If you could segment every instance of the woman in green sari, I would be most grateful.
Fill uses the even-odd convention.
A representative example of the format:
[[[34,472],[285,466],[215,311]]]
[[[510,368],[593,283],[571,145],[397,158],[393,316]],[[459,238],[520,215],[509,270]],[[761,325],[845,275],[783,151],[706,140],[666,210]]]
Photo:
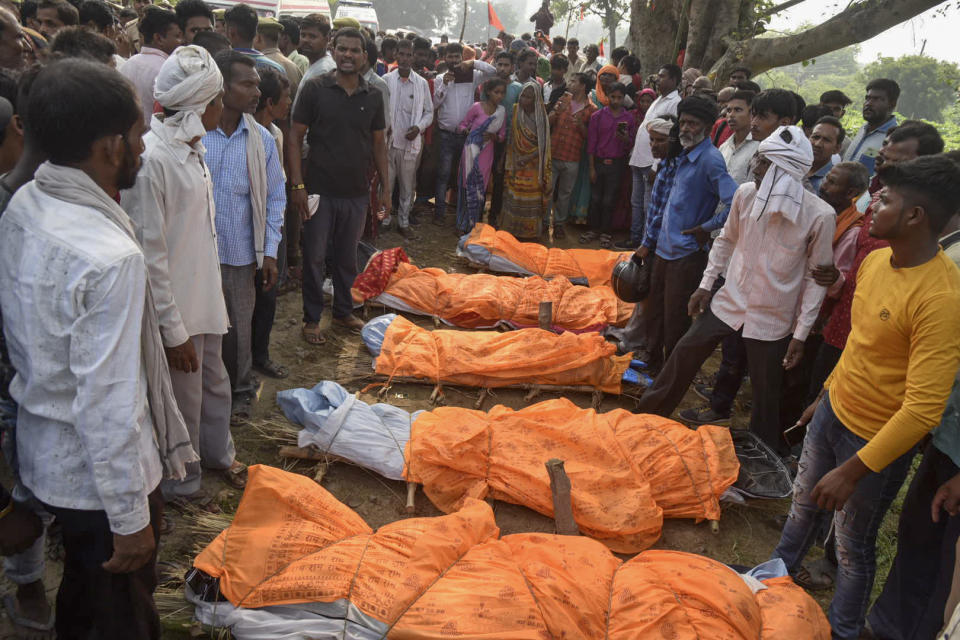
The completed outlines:
[[[534,239],[539,237],[543,229],[545,216],[550,209],[550,200],[552,192],[552,166],[550,150],[550,134],[546,109],[543,100],[543,93],[538,83],[531,80],[525,84],[515,105],[505,163],[505,180],[502,213],[500,228],[522,239]]]

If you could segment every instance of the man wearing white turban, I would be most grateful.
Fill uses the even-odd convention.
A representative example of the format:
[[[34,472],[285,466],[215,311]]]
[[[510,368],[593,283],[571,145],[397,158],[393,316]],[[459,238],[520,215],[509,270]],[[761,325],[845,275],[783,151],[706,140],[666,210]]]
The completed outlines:
[[[689,300],[688,313],[698,318],[674,348],[660,375],[640,400],[639,411],[669,416],[676,408],[703,362],[726,336],[740,331],[745,343],[753,393],[750,429],[781,456],[789,452],[781,436],[780,399],[784,369],[791,369],[800,363],[805,341],[817,317],[827,289],[815,283],[812,272],[818,266],[832,263],[832,240],[835,228],[835,213],[831,207],[803,187],[802,181],[812,162],[812,147],[799,127],[781,127],[760,144],[753,182],[744,183],[735,193],[727,221],[711,250],[701,283]],[[725,272],[726,280],[711,301],[711,291],[718,277]]]
[[[165,113],[153,115],[144,143],[143,165],[134,187],[122,193],[121,204],[136,226],[137,236],[146,257],[174,392],[195,449],[201,456],[201,462],[188,464],[186,477],[180,482],[166,481],[163,486],[167,499],[175,502],[201,498],[201,466],[223,470],[233,486],[242,486],[244,466],[235,460],[235,450],[230,432],[231,398],[230,381],[221,356],[222,337],[228,330],[228,317],[221,286],[211,180],[204,159],[205,148],[200,140],[206,132],[217,127],[223,107],[223,79],[215,61],[205,49],[191,45],[177,48],[163,64],[156,79],[154,97]]]

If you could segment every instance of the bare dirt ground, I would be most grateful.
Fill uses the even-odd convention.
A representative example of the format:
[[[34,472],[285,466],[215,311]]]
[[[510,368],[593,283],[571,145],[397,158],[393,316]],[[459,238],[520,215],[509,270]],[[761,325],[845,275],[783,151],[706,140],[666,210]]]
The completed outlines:
[[[265,463],[314,477],[316,464],[282,459],[277,455],[280,444],[295,444],[297,427],[288,421],[275,404],[275,394],[282,389],[312,386],[324,379],[334,379],[355,392],[373,380],[370,357],[359,336],[339,330],[328,331],[326,344],[317,348],[304,342],[300,334],[300,294],[295,291],[281,295],[271,343],[271,358],[288,366],[292,374],[285,381],[265,378],[262,393],[249,423],[234,428],[239,459],[249,464]],[[789,501],[754,501],[725,508],[717,535],[706,524],[685,520],[667,520],[655,548],[681,550],[705,555],[727,563],[752,566],[768,559],[780,536],[777,518],[786,512]],[[336,462],[330,466],[321,484],[357,512],[374,528],[409,516],[404,509],[406,490],[404,483],[390,481],[358,467]],[[161,540],[161,570],[174,576],[158,596],[167,638],[197,637],[190,633],[191,608],[182,600],[182,584],[177,579],[191,563],[195,553],[213,538],[209,533],[198,534],[182,515],[172,514],[176,529]],[[414,264],[467,272],[472,271],[454,255],[456,238],[451,226],[439,228],[427,223],[416,228],[418,238],[406,240],[392,231],[382,235],[375,244],[381,248],[403,245]],[[493,507],[503,534],[534,531],[554,532],[553,520],[520,506],[498,502]],[[394,384],[386,401],[407,410],[429,409],[430,386]],[[229,489],[217,476],[209,472],[204,479],[207,489],[217,495],[226,516],[234,511],[241,493]],[[500,390],[484,404],[486,409],[497,403],[516,408],[525,407],[522,390]],[[478,392],[447,387],[446,404],[473,408]],[[52,601],[59,581],[59,561],[48,561],[46,584]],[[606,395],[601,410],[633,407],[633,399]],[[433,516],[441,514],[420,491],[415,516]],[[565,248],[577,246],[578,227],[569,227],[567,239],[554,243]],[[734,428],[745,428],[749,413],[738,407]],[[582,407],[591,406],[588,394],[571,394],[570,399]],[[0,638],[13,637],[5,616],[0,625]],[[699,404],[701,400],[690,391],[681,408]],[[712,374],[719,360],[716,354],[703,369]],[[816,595],[823,604],[829,601],[830,591]],[[369,318],[381,314],[381,309],[368,309]],[[411,318],[427,327],[430,320]],[[375,402],[373,395],[363,395],[364,401]],[[12,590],[12,584],[3,584],[4,593]],[[544,393],[536,401],[557,396]]]

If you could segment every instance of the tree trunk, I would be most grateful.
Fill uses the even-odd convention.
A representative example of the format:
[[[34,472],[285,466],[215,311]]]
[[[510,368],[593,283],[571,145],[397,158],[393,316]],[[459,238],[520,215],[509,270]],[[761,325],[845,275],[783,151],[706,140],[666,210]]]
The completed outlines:
[[[753,0],[693,0],[689,8],[687,42],[684,67],[700,69],[705,74],[723,54],[726,47],[724,39],[737,30],[740,23],[740,17],[752,9]]]
[[[617,46],[616,30],[617,24],[617,18],[612,8],[608,6],[605,12],[604,24],[607,26],[609,34],[610,48],[611,53]]]
[[[635,52],[640,60],[643,75],[656,74],[661,65],[675,61],[672,57],[672,51],[679,23],[680,6],[683,0],[655,0],[631,0],[631,11],[630,38],[635,47]]]

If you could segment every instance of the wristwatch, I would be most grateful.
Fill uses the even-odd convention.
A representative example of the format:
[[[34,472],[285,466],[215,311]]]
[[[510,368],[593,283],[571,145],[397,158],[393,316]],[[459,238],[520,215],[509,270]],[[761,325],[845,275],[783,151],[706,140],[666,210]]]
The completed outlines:
[[[306,186],[302,183],[299,184],[291,185],[290,189],[293,191],[298,190],[304,190]]]

